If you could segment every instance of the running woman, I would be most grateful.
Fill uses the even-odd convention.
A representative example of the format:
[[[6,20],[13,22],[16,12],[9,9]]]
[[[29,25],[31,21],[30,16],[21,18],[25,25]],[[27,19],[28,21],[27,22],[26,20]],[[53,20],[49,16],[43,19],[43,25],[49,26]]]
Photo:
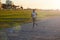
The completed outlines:
[[[33,9],[32,13],[31,17],[32,15],[33,25],[33,29],[35,25],[37,25],[36,22],[36,20],[37,14],[35,9]]]

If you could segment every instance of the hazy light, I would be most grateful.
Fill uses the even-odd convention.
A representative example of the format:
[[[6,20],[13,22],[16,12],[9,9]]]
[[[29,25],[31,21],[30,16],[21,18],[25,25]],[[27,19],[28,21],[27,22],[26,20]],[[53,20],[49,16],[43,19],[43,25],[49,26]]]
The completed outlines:
[[[15,3],[14,4],[18,5],[22,6],[21,5],[25,8],[26,8],[29,7],[27,8],[32,8],[45,9],[60,9],[60,0],[11,0]],[[6,0],[2,0],[3,4]]]

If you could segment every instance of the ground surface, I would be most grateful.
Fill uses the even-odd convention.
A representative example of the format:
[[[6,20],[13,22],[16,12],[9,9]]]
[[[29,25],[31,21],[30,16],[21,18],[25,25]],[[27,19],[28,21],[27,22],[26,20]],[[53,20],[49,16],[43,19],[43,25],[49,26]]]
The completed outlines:
[[[8,38],[6,39],[11,40],[60,40],[60,16],[55,16],[57,17],[52,17],[41,20],[36,22],[37,24],[39,24],[34,26],[36,27],[32,28],[33,27],[32,23],[26,23],[28,24],[21,25],[20,30],[15,32],[16,33],[9,33],[7,30],[7,36]]]

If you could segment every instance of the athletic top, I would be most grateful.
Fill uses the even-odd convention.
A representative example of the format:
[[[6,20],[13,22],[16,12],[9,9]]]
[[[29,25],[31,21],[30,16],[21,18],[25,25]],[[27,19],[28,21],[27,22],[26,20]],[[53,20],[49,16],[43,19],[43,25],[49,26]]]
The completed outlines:
[[[33,12],[32,15],[33,19],[34,18],[37,16],[36,12]]]

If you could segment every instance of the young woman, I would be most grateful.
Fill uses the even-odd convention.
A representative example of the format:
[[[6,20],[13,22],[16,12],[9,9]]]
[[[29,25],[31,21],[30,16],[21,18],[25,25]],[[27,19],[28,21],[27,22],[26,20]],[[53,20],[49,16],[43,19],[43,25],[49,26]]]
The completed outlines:
[[[33,29],[35,25],[37,25],[36,22],[36,20],[37,14],[35,9],[33,9],[32,13],[31,17],[32,15],[33,25]]]

